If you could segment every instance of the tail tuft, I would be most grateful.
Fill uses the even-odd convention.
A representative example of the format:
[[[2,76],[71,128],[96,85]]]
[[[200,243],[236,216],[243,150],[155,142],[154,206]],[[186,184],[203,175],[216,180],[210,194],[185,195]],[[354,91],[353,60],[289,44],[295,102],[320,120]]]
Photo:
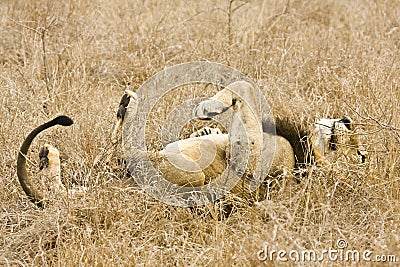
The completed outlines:
[[[52,121],[56,124],[58,124],[64,126],[69,126],[73,124],[73,123],[72,119],[67,116],[62,115],[57,117]]]

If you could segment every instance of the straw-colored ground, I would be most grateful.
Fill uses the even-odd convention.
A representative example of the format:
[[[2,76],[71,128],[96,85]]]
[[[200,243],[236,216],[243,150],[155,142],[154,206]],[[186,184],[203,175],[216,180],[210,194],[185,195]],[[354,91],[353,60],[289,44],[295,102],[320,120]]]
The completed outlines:
[[[262,264],[257,255],[267,242],[270,250],[315,250],[320,257],[323,250],[338,249],[337,240],[346,240],[348,249],[373,252],[369,257],[395,255],[400,262],[400,148],[400,2],[391,0],[263,1],[101,1],[9,1],[0,2],[1,39],[0,52],[0,175],[0,265],[21,266],[129,266],[187,265],[198,266],[256,266]],[[281,182],[271,190],[267,200],[259,207],[248,208],[238,202],[231,217],[219,221],[209,214],[169,206],[151,198],[125,180],[122,173],[93,168],[91,163],[102,147],[107,147],[119,99],[128,85],[133,91],[150,77],[167,66],[198,60],[219,62],[236,68],[250,77],[261,87],[275,111],[297,120],[348,115],[358,122],[362,133],[361,139],[369,151],[368,166],[354,166],[341,161],[333,162],[331,168],[315,170],[298,184]],[[40,135],[34,144],[30,156],[30,175],[37,175],[38,148],[47,141],[58,147],[62,155],[62,175],[65,182],[85,184],[91,190],[81,199],[68,201],[40,210],[30,203],[20,187],[16,174],[16,157],[20,144],[31,129],[60,113],[70,115],[76,123],[70,128],[57,128]],[[324,264],[331,264],[326,254]]]

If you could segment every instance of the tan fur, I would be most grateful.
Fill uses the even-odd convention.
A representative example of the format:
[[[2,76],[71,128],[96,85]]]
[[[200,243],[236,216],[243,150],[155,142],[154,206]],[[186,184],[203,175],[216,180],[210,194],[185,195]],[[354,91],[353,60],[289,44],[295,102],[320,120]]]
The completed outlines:
[[[276,145],[275,152],[272,165],[271,166],[270,172],[270,176],[276,177],[282,175],[284,175],[293,171],[295,164],[295,158],[293,149],[289,141],[286,139],[280,136],[275,136],[276,140]],[[269,148],[265,148],[263,149],[267,149]]]
[[[240,81],[229,85],[227,89],[232,91],[232,101],[236,103],[233,106],[234,114],[229,132],[230,145],[238,142],[242,142],[245,138],[248,138],[250,154],[247,167],[250,174],[254,175],[257,165],[262,153],[263,143],[262,127],[259,114],[258,115],[257,101],[255,97],[254,89],[252,85],[244,81]],[[242,132],[240,125],[245,126]],[[231,158],[235,155],[231,155]]]
[[[145,151],[140,151],[130,146],[132,137],[125,139],[123,144],[125,151],[131,151],[132,155],[127,155],[127,158],[135,158],[139,160],[143,160],[143,156],[137,157],[143,153],[145,153],[159,172],[163,175],[163,178],[172,183],[177,185],[190,187],[201,186],[219,177],[226,167],[226,156],[225,151],[227,140],[227,135],[212,134],[206,136],[196,137],[177,141],[166,146],[163,150],[156,152]],[[128,127],[132,124],[127,123],[124,127]]]
[[[47,159],[48,157],[48,165],[40,171],[41,183],[39,187],[46,200],[54,200],[70,196],[76,197],[81,196],[85,193],[86,190],[87,189],[81,186],[67,189],[62,182],[61,177],[61,171],[60,154],[58,149],[53,146],[49,144],[44,144],[43,148],[48,150]]]
[[[242,141],[248,137],[249,159],[248,165],[246,171],[246,176],[253,176],[256,171],[257,165],[263,151],[273,149],[264,145],[264,138],[269,138],[267,133],[262,133],[262,127],[257,109],[253,86],[245,82],[237,82],[228,86],[228,91],[217,94],[214,98],[218,99],[220,97],[223,105],[221,109],[226,109],[229,104],[235,99],[235,104],[233,107],[236,116],[234,116],[229,135],[223,134],[214,134],[182,140],[169,144],[165,149],[157,152],[145,152],[147,156],[153,163],[156,168],[163,176],[167,180],[172,183],[182,186],[200,186],[208,183],[220,177],[227,165],[227,159],[232,158],[229,154],[230,148],[229,143],[234,143]],[[272,163],[270,174],[276,176],[292,171],[294,166],[294,155],[290,143],[285,139],[275,135],[277,154]],[[136,149],[131,146],[133,136],[127,136],[123,142],[124,151],[131,151],[133,155],[127,155],[128,158],[138,160],[143,159],[143,155]],[[130,132],[130,127],[136,127],[130,120],[122,122],[120,118],[113,130],[113,141],[119,128],[123,125]],[[136,111],[138,103],[136,97],[133,97],[127,107],[126,113],[128,117]],[[197,161],[202,158],[212,158],[213,160],[205,167],[203,163]],[[243,132],[238,131],[240,124],[244,125]],[[185,170],[188,164],[192,166],[189,171]]]
[[[229,142],[234,143],[244,140],[243,133],[248,137],[249,150],[249,163],[246,172],[250,175],[254,175],[263,147],[263,136],[261,124],[257,113],[253,112],[256,101],[252,90],[252,86],[244,82],[238,82],[229,86],[234,93],[236,103],[233,108],[236,115],[234,117],[229,135],[223,134],[214,134],[182,140],[169,144],[164,150],[156,152],[145,152],[146,154],[162,174],[165,179],[175,184],[186,186],[194,186],[206,184],[220,177],[227,165],[227,158],[231,158],[228,152],[231,148],[227,146]],[[190,172],[184,171],[171,162],[182,159],[183,161],[188,160],[194,163],[201,157],[212,157],[213,161],[207,166],[198,165],[198,172]],[[278,173],[282,164],[287,164],[289,170],[294,168],[294,158],[293,153],[288,152],[281,157],[276,157],[280,162],[274,161],[274,173]],[[138,159],[141,152],[130,146],[133,137],[127,136],[124,141],[125,151],[132,151],[132,155],[127,157]],[[287,149],[291,147],[289,143],[283,138],[277,138],[277,145],[278,149]],[[127,114],[135,110],[138,104],[137,101],[131,101],[128,107]],[[126,122],[124,126],[129,133],[129,127],[136,127],[132,122]],[[243,132],[238,132],[238,124],[243,123],[244,127]],[[200,150],[200,143],[205,147]],[[207,153],[212,153],[212,150],[214,154],[207,155]],[[237,187],[237,191],[242,190]]]
[[[45,144],[43,147],[49,151],[48,155],[47,156],[49,163],[48,161],[48,166],[43,169],[41,177],[42,177],[42,184],[45,184],[44,188],[46,188],[54,192],[64,192],[65,188],[63,184],[62,183],[60,173],[60,155],[58,149],[49,144]]]
[[[275,176],[292,171],[295,163],[294,153],[293,148],[290,142],[285,138],[279,135],[274,135],[276,145],[273,163],[272,162],[270,173],[271,176]],[[208,105],[207,109],[214,112],[218,113],[222,113],[224,109],[225,109],[231,105],[233,97],[232,91],[226,88],[216,94],[208,100]],[[265,150],[273,150],[274,148],[264,144],[263,153],[268,152]],[[272,136],[272,134],[264,132],[264,140],[268,139],[268,136]],[[254,98],[254,92],[253,96],[247,95],[247,99],[253,98],[253,102],[257,101]],[[251,112],[255,112],[259,108],[256,108],[256,104],[254,103],[254,106]],[[249,128],[253,128],[258,129],[259,126],[249,126]],[[253,114],[257,116],[257,120],[259,120],[259,114]],[[253,124],[258,124],[259,122],[253,121]],[[199,113],[199,117],[203,116]],[[316,152],[318,158],[318,152]]]
[[[246,82],[237,82],[218,92],[214,97],[200,103],[195,110],[195,116],[202,118],[208,118],[214,114],[220,114],[232,106],[235,113],[229,132],[229,141],[227,144],[227,155],[230,161],[236,155],[229,155],[230,146],[248,137],[249,152],[250,156],[245,174],[241,179],[239,183],[234,186],[231,192],[247,200],[251,201],[258,200],[260,196],[258,191],[265,191],[263,183],[266,175],[272,175],[277,176],[287,172],[292,172],[295,164],[295,160],[292,146],[285,138],[262,132],[262,126],[259,114],[253,86]],[[257,190],[252,192],[251,180],[259,178],[262,186]],[[268,174],[258,172],[266,165],[272,166]],[[271,141],[275,137],[276,149]],[[241,133],[241,123],[245,126]],[[274,152],[276,152],[274,157],[271,165],[271,158],[274,156]],[[258,162],[262,166],[257,166]]]

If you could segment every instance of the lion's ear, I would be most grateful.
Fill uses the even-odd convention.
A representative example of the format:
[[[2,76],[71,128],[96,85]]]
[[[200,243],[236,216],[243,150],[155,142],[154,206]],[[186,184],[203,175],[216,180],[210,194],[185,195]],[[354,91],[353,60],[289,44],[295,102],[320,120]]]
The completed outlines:
[[[347,129],[351,131],[352,130],[353,130],[352,120],[348,117],[346,116],[342,118],[339,122],[343,123]]]

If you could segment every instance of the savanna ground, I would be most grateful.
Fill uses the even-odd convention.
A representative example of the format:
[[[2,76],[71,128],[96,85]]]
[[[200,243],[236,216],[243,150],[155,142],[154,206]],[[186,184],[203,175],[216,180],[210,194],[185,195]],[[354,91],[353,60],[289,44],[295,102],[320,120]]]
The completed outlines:
[[[20,266],[31,265],[89,266],[154,265],[202,266],[261,265],[256,253],[268,242],[270,249],[290,251],[337,249],[337,240],[346,240],[348,249],[373,250],[372,259],[376,255],[395,255],[400,262],[400,185],[400,153],[398,147],[400,140],[400,19],[400,2],[391,0],[263,1],[87,1],[14,1],[1,1],[0,94],[1,190],[0,265]],[[356,121],[369,154],[368,163],[363,167],[341,161],[333,162],[329,168],[315,169],[298,183],[279,182],[261,207],[245,207],[239,203],[230,217],[220,220],[206,212],[197,214],[186,208],[171,207],[150,197],[123,177],[122,172],[92,167],[92,163],[101,148],[107,147],[119,99],[126,88],[135,89],[160,70],[179,63],[204,60],[222,63],[235,68],[252,78],[262,89],[274,110],[293,119],[303,120],[348,115]],[[58,114],[69,114],[76,123],[70,128],[59,127],[45,132],[34,142],[30,156],[30,175],[37,175],[38,148],[47,141],[60,149],[62,157],[62,176],[65,181],[84,184],[91,189],[79,201],[71,200],[40,210],[30,203],[20,187],[16,174],[16,156],[20,145],[29,131]],[[326,259],[322,264],[332,264]]]

